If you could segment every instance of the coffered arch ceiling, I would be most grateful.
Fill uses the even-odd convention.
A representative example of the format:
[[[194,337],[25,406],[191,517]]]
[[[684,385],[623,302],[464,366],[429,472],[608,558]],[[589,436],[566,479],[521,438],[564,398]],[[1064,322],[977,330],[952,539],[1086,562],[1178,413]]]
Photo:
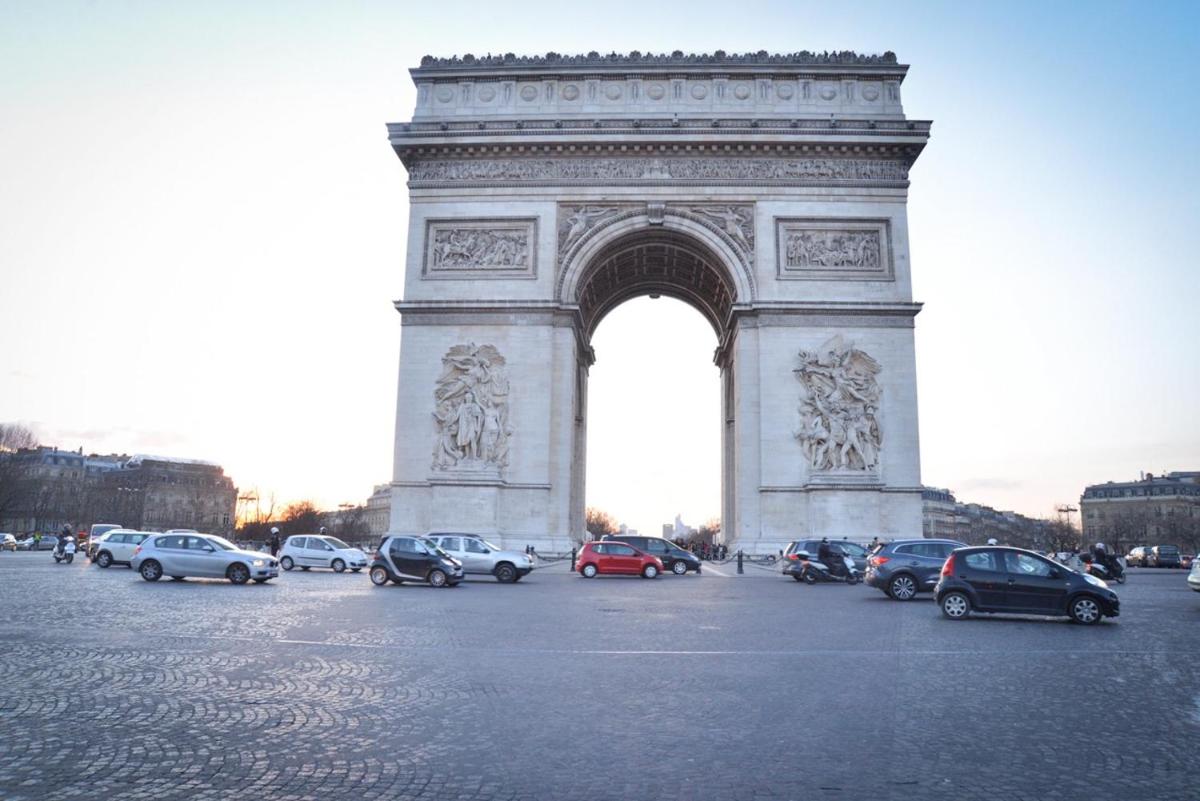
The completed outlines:
[[[670,230],[656,229],[630,233],[611,243],[593,258],[581,277],[577,297],[586,339],[590,339],[601,319],[624,301],[643,295],[665,295],[687,302],[701,312],[713,327],[719,340],[723,336],[736,295],[736,288],[721,260],[704,245],[688,235]]]

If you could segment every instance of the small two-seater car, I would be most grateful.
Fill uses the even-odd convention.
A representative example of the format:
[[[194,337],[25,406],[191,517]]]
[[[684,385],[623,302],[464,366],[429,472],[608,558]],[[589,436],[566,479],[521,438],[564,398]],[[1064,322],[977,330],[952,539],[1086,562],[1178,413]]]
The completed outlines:
[[[382,586],[388,583],[423,582],[435,587],[453,587],[463,580],[464,573],[462,563],[443,550],[434,542],[424,537],[404,535],[389,535],[384,537],[372,558],[369,576],[374,586]]]

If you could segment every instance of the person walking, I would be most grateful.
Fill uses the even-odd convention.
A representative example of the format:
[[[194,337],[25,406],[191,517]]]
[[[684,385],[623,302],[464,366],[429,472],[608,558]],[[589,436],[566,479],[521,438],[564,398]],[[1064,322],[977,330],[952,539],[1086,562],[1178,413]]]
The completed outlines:
[[[40,550],[40,544],[42,537],[41,532],[34,532],[33,539],[33,546],[32,550]]]
[[[280,542],[279,529],[276,527],[272,527],[270,531],[271,535],[269,541],[269,546],[272,557],[276,556],[280,548]]]

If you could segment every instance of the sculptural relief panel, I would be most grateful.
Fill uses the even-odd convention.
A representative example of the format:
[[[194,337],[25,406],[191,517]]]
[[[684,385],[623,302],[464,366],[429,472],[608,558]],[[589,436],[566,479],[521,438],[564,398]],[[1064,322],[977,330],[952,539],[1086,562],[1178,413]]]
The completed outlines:
[[[455,344],[442,358],[443,370],[434,390],[435,408],[433,413],[435,440],[432,467],[435,471],[498,472],[508,464],[509,442],[513,430],[509,426],[509,388],[505,359],[493,345]]]
[[[543,184],[581,183],[588,184],[644,182],[663,183],[692,181],[738,184],[778,183],[783,184],[904,184],[908,177],[908,162],[897,159],[838,158],[738,157],[734,156],[692,157],[683,156],[611,158],[610,157],[570,157],[481,158],[460,160],[442,159],[415,160],[408,165],[411,187],[420,188],[461,183],[487,184],[493,182]]]
[[[840,336],[831,337],[817,352],[802,350],[798,353],[799,367],[793,371],[803,388],[799,407],[800,425],[795,435],[812,471],[860,473],[877,471],[882,443],[882,431],[879,418],[881,391],[878,378],[881,368],[877,361]]]
[[[894,268],[892,256],[890,220],[885,219],[776,218],[777,276],[782,279],[837,280],[894,280]]]
[[[537,221],[533,218],[488,218],[484,219],[454,219],[428,220],[426,224],[425,254],[423,276],[429,279],[462,278],[468,279],[491,278],[536,278],[536,235]]]

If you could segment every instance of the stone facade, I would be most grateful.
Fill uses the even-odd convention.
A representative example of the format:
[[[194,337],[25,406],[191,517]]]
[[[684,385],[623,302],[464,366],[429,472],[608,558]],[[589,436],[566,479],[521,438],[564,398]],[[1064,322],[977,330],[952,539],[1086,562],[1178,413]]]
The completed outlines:
[[[1200,547],[1200,472],[1173,472],[1163,476],[1147,475],[1134,482],[1109,482],[1086,487],[1080,501],[1081,519],[1085,542],[1101,541],[1122,552],[1139,545],[1173,544],[1188,552],[1195,553]]]
[[[511,544],[561,552],[584,537],[587,389],[591,334],[609,310],[637,295],[665,294],[696,306],[717,331],[723,386],[723,526],[726,543],[753,551],[775,550],[796,536],[816,534],[863,539],[920,535],[922,518],[912,326],[920,305],[912,301],[906,211],[909,171],[928,139],[930,124],[905,118],[899,92],[907,69],[892,54],[710,54],[429,58],[411,72],[419,93],[412,121],[388,125],[390,142],[408,172],[410,211],[402,322],[391,532],[417,533],[446,528],[482,532]]]
[[[998,510],[984,504],[959,502],[951,491],[945,489],[925,487],[922,494],[923,508],[923,533],[926,538],[952,539],[972,545],[981,545],[993,538],[1003,544],[1044,550],[1050,543],[1047,529],[1049,521],[1031,518],[1009,510]]]
[[[237,491],[220,466],[202,461],[138,455],[92,455],[46,447],[40,447],[5,456],[16,472],[16,500],[0,517],[0,526],[11,533],[56,532],[64,525],[84,531],[94,523],[116,523],[126,527],[158,531],[174,528],[192,528],[224,536],[233,535]]]

